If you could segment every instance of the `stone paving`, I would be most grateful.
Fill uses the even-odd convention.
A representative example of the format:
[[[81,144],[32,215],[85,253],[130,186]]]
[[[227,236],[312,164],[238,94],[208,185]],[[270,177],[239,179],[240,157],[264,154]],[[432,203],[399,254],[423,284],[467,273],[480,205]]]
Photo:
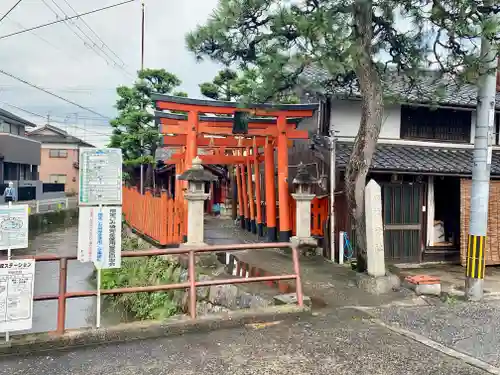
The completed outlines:
[[[470,303],[452,299],[444,301],[434,298],[428,298],[424,300],[429,303],[424,306],[413,306],[409,307],[397,306],[391,306],[375,309],[374,313],[384,322],[419,334],[453,349],[479,359],[500,368],[500,301],[491,301],[480,303]]]
[[[355,286],[355,272],[347,265],[340,265],[332,263],[321,257],[301,257],[300,262],[303,288],[304,293],[321,304],[331,308],[349,306],[377,306],[397,301],[403,301],[411,299],[414,294],[404,289],[383,295],[372,295],[362,291]],[[291,255],[275,250],[254,250],[252,251],[239,251],[234,253],[239,260],[264,270],[275,275],[294,273]],[[205,243],[212,244],[246,243],[265,242],[259,239],[256,235],[237,228],[232,221],[222,219],[206,218]]]
[[[21,375],[56,374],[65,375],[151,375],[170,374],[189,375],[194,374],[247,375],[282,374],[349,375],[353,374],[368,375],[400,375],[404,374],[427,375],[481,375],[485,372],[406,338],[388,331],[366,319],[357,311],[341,310],[334,314],[307,318],[299,321],[284,321],[276,325],[260,326],[250,326],[238,329],[214,331],[210,333],[188,334],[180,336],[77,349],[65,352],[48,352],[44,355],[0,358],[0,374]]]

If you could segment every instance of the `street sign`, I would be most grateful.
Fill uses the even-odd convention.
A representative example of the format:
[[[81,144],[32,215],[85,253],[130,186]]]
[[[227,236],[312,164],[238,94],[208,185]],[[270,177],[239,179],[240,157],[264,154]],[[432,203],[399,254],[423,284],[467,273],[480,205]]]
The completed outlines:
[[[31,259],[23,260],[8,260],[0,261],[0,332],[7,332],[31,329],[33,316],[33,301],[35,270],[35,261]]]
[[[122,154],[121,149],[111,148],[95,149],[97,148],[80,148],[80,168],[79,205],[121,205],[122,201]]]
[[[122,210],[120,206],[92,207],[82,206],[79,210],[78,247],[78,260],[81,262],[94,262],[96,267],[104,269],[121,267],[121,220]]]
[[[2,205],[0,208],[0,250],[28,248],[28,224],[29,220],[28,205]]]

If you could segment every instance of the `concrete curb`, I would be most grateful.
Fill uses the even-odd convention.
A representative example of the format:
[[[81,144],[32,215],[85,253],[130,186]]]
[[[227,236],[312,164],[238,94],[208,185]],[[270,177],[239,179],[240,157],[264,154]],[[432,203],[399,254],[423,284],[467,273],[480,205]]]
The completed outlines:
[[[371,321],[389,330],[411,339],[427,346],[449,356],[462,361],[470,365],[494,375],[500,375],[500,368],[464,353],[455,350],[419,334],[385,323],[376,317],[377,316],[368,310],[368,309],[352,307],[367,315]]]
[[[93,345],[116,343],[127,341],[156,338],[180,335],[187,333],[240,327],[246,324],[272,322],[287,319],[295,319],[311,314],[310,308],[293,305],[285,305],[281,306],[274,306],[252,310],[248,309],[232,311],[224,314],[212,314],[193,320],[185,316],[173,318],[166,321],[145,321],[122,324],[106,328],[69,331],[59,337],[48,333],[17,336],[13,336],[10,342],[0,344],[0,355],[21,355],[47,351],[60,350]]]

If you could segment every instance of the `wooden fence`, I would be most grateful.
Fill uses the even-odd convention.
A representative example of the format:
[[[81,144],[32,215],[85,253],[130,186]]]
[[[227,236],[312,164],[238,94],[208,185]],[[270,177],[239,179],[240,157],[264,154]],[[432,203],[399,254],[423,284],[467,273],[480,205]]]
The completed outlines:
[[[157,196],[153,195],[148,189],[143,196],[136,188],[123,187],[123,213],[126,221],[137,232],[150,238],[160,245],[169,245],[182,243],[184,231],[184,208],[182,203],[168,197],[166,191]]]

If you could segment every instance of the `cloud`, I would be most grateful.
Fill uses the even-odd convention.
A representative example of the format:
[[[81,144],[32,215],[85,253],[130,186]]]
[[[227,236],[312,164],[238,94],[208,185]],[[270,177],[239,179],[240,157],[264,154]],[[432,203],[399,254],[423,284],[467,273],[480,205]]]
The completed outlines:
[[[140,2],[138,1],[84,17],[95,34],[81,21],[62,23],[0,40],[0,53],[1,69],[109,117],[114,117],[115,86],[131,84],[133,76],[140,66],[141,17]],[[217,4],[217,0],[186,0],[180,1],[146,0],[145,67],[163,68],[177,75],[183,82],[180,88],[194,97],[200,97],[198,84],[212,78],[220,67],[210,62],[198,63],[185,47],[184,36],[198,24],[203,23]],[[0,74],[0,106],[38,124],[43,124],[47,120],[10,107],[5,102],[44,116],[49,114],[53,124],[98,145],[103,145],[110,130],[106,121],[95,114],[85,111]],[[0,36],[56,20],[55,12],[62,18],[64,12],[69,15],[74,14],[68,3],[79,13],[118,3],[121,0],[23,0],[0,24]],[[1,0],[0,14],[4,14],[17,0]],[[87,40],[86,45],[80,38],[85,38],[80,29],[99,44],[94,46]],[[103,46],[102,41],[110,48]]]

